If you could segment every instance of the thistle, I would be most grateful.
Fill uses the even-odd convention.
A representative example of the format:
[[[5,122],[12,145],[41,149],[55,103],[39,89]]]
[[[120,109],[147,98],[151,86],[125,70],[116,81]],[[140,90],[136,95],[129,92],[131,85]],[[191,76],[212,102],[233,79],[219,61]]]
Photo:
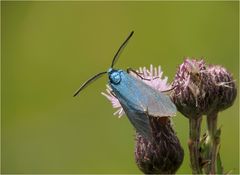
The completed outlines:
[[[202,169],[206,162],[209,163],[205,169],[206,174],[216,174],[216,162],[219,152],[220,136],[221,130],[217,128],[217,116],[218,112],[224,110],[232,105],[236,97],[237,92],[235,83],[231,75],[224,67],[216,65],[206,65],[203,60],[187,59],[179,66],[173,83],[174,89],[171,96],[178,110],[189,119],[189,142],[188,142],[190,154],[191,167],[194,174],[202,174]],[[207,115],[207,124],[208,128],[207,139],[203,139],[206,150],[201,150],[200,143],[200,137],[202,115]],[[201,151],[205,151],[204,155]]]
[[[145,119],[149,121],[150,126],[153,140],[149,140],[140,134],[136,131],[135,159],[136,163],[141,171],[146,174],[152,173],[159,174],[175,173],[180,166],[183,160],[184,153],[179,141],[172,127],[170,118],[173,116],[161,116],[157,117],[149,116]],[[165,91],[171,89],[171,86],[167,82],[167,77],[162,78],[163,73],[160,66],[157,68],[155,68],[151,65],[149,70],[144,67],[137,70],[137,73],[141,75],[141,78],[135,74],[131,75],[143,80],[147,84],[155,89],[161,91]],[[117,111],[113,114],[118,114],[118,118],[124,115],[124,111],[121,105],[116,97],[113,95],[109,86],[107,86],[106,93],[102,93],[112,104],[113,108],[117,108]]]
[[[220,127],[218,130],[217,125],[218,113],[230,107],[233,103],[236,97],[237,93],[236,85],[234,80],[231,74],[224,67],[217,65],[212,65],[208,67],[207,71],[209,75],[211,82],[211,88],[214,93],[212,93],[214,100],[212,100],[212,109],[208,111],[207,116],[207,126],[209,139],[206,145],[208,147],[207,152],[207,156],[206,154],[205,160],[211,160],[210,164],[205,168],[205,172],[208,174],[213,174],[218,173],[220,172],[216,172],[217,165],[217,160],[221,159],[220,158],[219,152],[220,146],[220,135],[221,131]],[[219,154],[219,159],[218,157]]]
[[[175,76],[173,83],[174,89],[171,94],[172,99],[176,106],[179,112],[189,119],[189,139],[188,143],[190,154],[191,167],[193,174],[201,174],[202,170],[199,162],[200,158],[199,149],[199,144],[201,127],[202,115],[207,112],[210,107],[208,103],[206,103],[206,98],[210,98],[210,94],[209,96],[206,85],[205,80],[207,80],[206,67],[205,62],[202,60],[199,61],[194,59],[186,59],[179,67]]]

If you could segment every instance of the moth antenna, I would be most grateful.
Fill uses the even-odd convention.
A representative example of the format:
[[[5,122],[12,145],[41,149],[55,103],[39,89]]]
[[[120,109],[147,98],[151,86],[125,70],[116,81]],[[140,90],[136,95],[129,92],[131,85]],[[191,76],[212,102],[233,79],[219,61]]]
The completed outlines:
[[[73,97],[77,96],[80,92],[81,91],[86,87],[88,86],[86,85],[88,85],[102,76],[102,75],[108,73],[106,71],[104,72],[102,72],[95,75],[82,84],[82,86],[74,93]]]
[[[132,36],[134,32],[133,30],[130,34],[120,47],[116,53],[112,61],[111,68],[113,68],[113,67],[116,63],[120,55],[126,46],[129,40]]]

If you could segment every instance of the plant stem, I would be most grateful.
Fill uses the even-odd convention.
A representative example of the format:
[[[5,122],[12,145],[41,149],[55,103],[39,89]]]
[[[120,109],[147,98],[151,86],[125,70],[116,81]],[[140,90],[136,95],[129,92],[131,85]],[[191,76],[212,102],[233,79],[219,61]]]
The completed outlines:
[[[207,173],[214,174],[216,173],[216,162],[219,149],[220,143],[220,136],[221,135],[217,134],[217,120],[218,112],[213,112],[208,115],[207,116],[207,125],[210,141],[210,149],[208,155],[208,160],[210,160],[210,163],[207,169]]]
[[[193,118],[189,118],[189,142],[188,144],[190,153],[190,157],[192,172],[194,174],[202,174],[202,170],[200,164],[200,159],[199,144],[200,138],[201,126],[202,116],[198,116],[200,117]]]

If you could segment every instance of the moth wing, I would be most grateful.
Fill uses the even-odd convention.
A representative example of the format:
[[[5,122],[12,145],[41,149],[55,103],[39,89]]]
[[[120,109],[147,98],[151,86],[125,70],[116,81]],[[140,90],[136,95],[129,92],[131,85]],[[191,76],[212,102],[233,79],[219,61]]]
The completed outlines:
[[[144,106],[146,106],[148,110],[148,114],[152,116],[158,117],[165,116],[171,116],[175,115],[175,114],[177,110],[175,104],[171,101],[170,97],[154,89],[153,90],[151,93],[152,94],[147,95],[148,98],[147,101]]]
[[[138,132],[147,139],[151,140],[150,139],[152,138],[152,134],[150,126],[149,119],[147,113],[141,111],[137,111],[127,107],[123,105],[122,106],[127,116],[131,123],[135,128],[137,132]]]
[[[171,101],[170,97],[153,88],[142,81],[130,75],[129,74],[130,77],[129,78],[133,80],[130,82],[134,82],[134,88],[129,88],[129,93],[136,94],[137,91],[137,100],[135,100],[137,106],[141,106],[142,110],[146,111],[147,110],[149,115],[158,117],[165,116],[171,116],[175,115],[176,111],[177,111],[176,108],[175,104]]]

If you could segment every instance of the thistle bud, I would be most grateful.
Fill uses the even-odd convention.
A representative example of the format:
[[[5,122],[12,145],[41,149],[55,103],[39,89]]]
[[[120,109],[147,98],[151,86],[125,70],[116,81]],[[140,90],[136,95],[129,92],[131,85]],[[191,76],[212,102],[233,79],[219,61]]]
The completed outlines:
[[[135,161],[141,171],[146,174],[173,174],[177,171],[181,164],[183,160],[184,154],[183,148],[182,148],[178,139],[173,129],[172,128],[171,123],[169,117],[164,117],[158,118],[149,116],[150,123],[152,129],[153,139],[152,141],[148,140],[140,134],[136,133],[135,157]]]
[[[220,137],[220,129],[217,129],[218,112],[223,110],[231,106],[233,103],[236,97],[237,91],[235,83],[232,76],[224,67],[217,65],[213,65],[208,67],[207,71],[209,75],[212,85],[209,89],[213,90],[210,103],[212,104],[212,108],[208,111],[207,116],[207,127],[209,138],[209,142],[210,146],[208,150],[206,151],[207,155],[205,159],[206,159],[210,160],[210,164],[205,168],[205,172],[208,174],[215,174],[219,171],[217,170],[216,169],[216,164],[218,164],[219,160]]]
[[[211,65],[207,70],[211,78],[212,84],[213,85],[212,88],[214,92],[212,95],[215,98],[212,103],[215,103],[214,110],[216,111],[220,111],[224,110],[232,105],[236,97],[237,93],[236,85],[234,80],[232,76],[224,67],[217,65]]]

